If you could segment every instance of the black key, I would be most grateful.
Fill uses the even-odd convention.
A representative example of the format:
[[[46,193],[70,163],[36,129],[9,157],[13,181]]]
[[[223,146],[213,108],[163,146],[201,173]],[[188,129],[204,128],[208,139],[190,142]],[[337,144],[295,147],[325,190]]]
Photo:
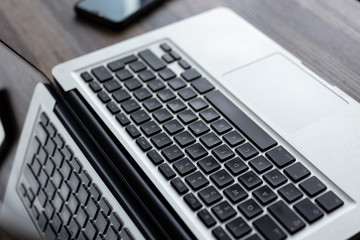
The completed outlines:
[[[90,194],[91,192],[92,197],[98,201],[100,198],[100,197],[102,194],[98,187],[94,182],[89,188]]]
[[[166,159],[170,162],[172,162],[183,157],[184,155],[182,151],[175,145],[171,145],[173,146],[168,147],[163,150],[162,149],[162,153]]]
[[[157,94],[157,95],[160,99],[163,102],[167,102],[177,97],[175,95],[170,89],[164,89],[160,91]]]
[[[272,205],[268,208],[269,212],[277,219],[286,230],[292,234],[296,233],[297,232],[306,226],[304,222],[287,206],[284,202],[280,200]]]
[[[108,92],[112,92],[121,88],[121,86],[118,82],[118,81],[114,79],[109,81],[108,81],[104,83],[104,87]]]
[[[60,191],[59,193],[64,200],[65,201],[67,200],[71,191],[71,190],[67,183],[65,183],[60,187]]]
[[[155,79],[156,76],[155,75],[152,71],[148,70],[143,70],[145,71],[140,71],[142,72],[138,73],[139,78],[144,82],[151,81],[149,80]]]
[[[191,124],[190,126],[189,124],[189,129],[195,136],[199,136],[209,131],[210,130],[202,120],[200,120],[196,122]]]
[[[60,213],[60,217],[62,220],[65,226],[66,225],[69,223],[69,222],[72,215],[71,211],[69,209],[65,204],[61,212]]]
[[[66,227],[64,226],[63,226],[58,234],[58,239],[62,240],[69,239],[71,238],[70,234]]]
[[[63,164],[64,156],[59,149],[56,149],[55,154],[53,156],[53,161],[55,165],[59,168],[61,168],[62,164]]]
[[[87,239],[89,240],[93,240],[95,237],[97,233],[97,228],[95,227],[95,223],[91,220],[92,221],[88,221],[87,225],[86,225],[84,233]]]
[[[166,81],[175,77],[176,77],[176,75],[171,69],[167,68],[160,70],[158,73],[161,78]]]
[[[138,80],[136,78],[132,78],[130,79],[125,81],[124,84],[128,90],[133,91],[136,89],[140,88],[141,86],[142,88],[142,83]]]
[[[262,173],[272,168],[272,164],[263,156],[258,156],[249,162],[249,165],[257,171],[255,172]]]
[[[121,107],[125,110],[126,114],[127,112],[128,114],[140,109],[140,106],[139,105],[135,100],[131,99],[121,103]]]
[[[179,78],[174,78],[176,79],[172,79],[168,81],[168,85],[174,90],[178,90],[186,86],[186,83],[182,80]]]
[[[107,109],[113,114],[116,114],[120,112],[120,110],[118,106],[114,102],[110,102],[106,104]]]
[[[305,191],[305,193],[311,197],[313,197],[318,194],[326,190],[327,187],[315,176],[313,176],[303,182],[299,185],[300,188]]]
[[[212,231],[213,234],[217,240],[229,240],[231,239],[223,229],[219,226],[219,227],[214,228]]]
[[[212,216],[206,209],[202,209],[204,210],[199,211],[197,215],[198,215],[198,216],[205,225],[209,228],[215,225],[216,223],[215,219]]]
[[[220,168],[220,164],[211,156],[209,156],[203,159],[198,162],[199,167],[207,174],[208,174],[217,170]]]
[[[114,61],[110,63],[107,65],[110,70],[114,72],[115,71],[117,71],[125,67],[125,63],[124,62],[120,60],[115,60],[117,61]]]
[[[187,186],[184,183],[178,176],[177,178],[176,178],[172,180],[171,179],[171,184],[179,194],[183,194],[187,192],[189,190]]]
[[[39,228],[43,231],[45,231],[46,228],[48,223],[48,218],[46,216],[44,211],[42,211],[39,216],[38,220],[37,220]]]
[[[83,184],[87,187],[89,187],[89,184],[90,186],[92,180],[87,171],[85,169],[80,175],[81,180]]]
[[[192,162],[187,158],[184,158],[174,163],[173,166],[178,173],[182,176],[184,176],[190,173],[196,169],[196,168]]]
[[[191,82],[191,86],[197,91],[201,94],[203,94],[214,89],[215,88],[208,80],[204,78],[199,78],[201,79],[197,79]]]
[[[170,53],[173,58],[177,60],[180,60],[181,58],[181,56],[177,53],[178,52],[172,51]]]
[[[286,239],[287,236],[286,235],[281,229],[268,215],[264,215],[264,216],[258,219],[253,223],[255,227],[262,235],[265,239],[270,240],[279,240]]]
[[[166,66],[153,52],[148,49],[147,49],[140,52],[139,51],[139,55],[153,70],[157,71],[162,69],[166,67]]]
[[[264,174],[263,178],[274,188],[275,188],[287,182],[287,178],[278,170],[276,169],[274,169],[269,172],[265,174]]]
[[[135,139],[136,138],[140,136],[141,134],[137,128],[132,124],[130,124],[130,125],[126,127],[126,130],[131,137]]]
[[[170,46],[166,43],[162,43],[161,45],[160,43],[160,48],[165,51],[168,52],[170,52],[172,50]]]
[[[266,185],[263,186],[259,188],[254,191],[253,190],[253,194],[256,198],[261,204],[265,205],[273,201],[277,198],[277,195]]]
[[[209,182],[201,172],[198,171],[194,173],[185,178],[185,181],[195,190],[197,190],[207,185]]]
[[[99,207],[97,202],[92,196],[89,201],[86,207],[86,210],[89,215],[90,218],[93,219],[97,216],[99,209]]]
[[[307,221],[310,223],[312,223],[318,220],[324,216],[323,212],[312,202],[307,198],[306,198],[294,205],[295,210]]]
[[[78,160],[79,159],[75,158],[74,159],[73,158],[71,162],[70,162],[73,168],[77,175],[78,176],[77,172],[78,173],[81,171],[82,167],[82,166]]]
[[[167,121],[173,118],[172,114],[166,109],[164,108],[162,109],[161,109],[153,113],[154,118],[160,123],[166,122]]]
[[[123,126],[125,126],[129,124],[130,122],[130,121],[124,113],[118,113],[116,116],[117,121]]]
[[[164,83],[158,79],[154,79],[156,80],[153,80],[149,82],[148,82],[147,86],[154,92],[156,92],[160,90],[165,88],[166,87]]]
[[[151,99],[148,99],[143,102],[143,106],[150,112],[154,111],[162,107],[163,106],[158,100],[154,98],[149,98]]]
[[[324,194],[316,199],[315,201],[328,213],[329,213],[333,211],[343,205],[344,203],[336,194],[331,191],[329,191]]]
[[[41,147],[37,156],[38,159],[41,164],[43,165],[45,164],[48,157],[48,155],[46,151],[45,151],[43,147]]]
[[[45,171],[44,172],[44,168],[40,173],[38,179],[38,180],[40,184],[40,186],[44,187],[47,184],[49,177]],[[36,193],[36,192],[33,188],[33,192]]]
[[[97,95],[100,100],[104,103],[106,103],[110,101],[111,99],[106,92],[102,91],[100,91]]]
[[[116,71],[124,67],[124,65],[137,60],[137,57],[134,55],[130,55],[128,56],[123,58],[115,61],[108,64],[108,66],[112,71]]]
[[[199,197],[204,201],[207,206],[211,205],[221,200],[222,199],[222,195],[212,186],[210,186],[202,190],[198,193]]]
[[[80,74],[82,78],[85,82],[89,82],[93,80],[92,76],[87,72],[84,72]]]
[[[45,149],[49,156],[52,156],[56,147],[54,141],[51,139],[49,139],[46,144],[45,147]]]
[[[195,138],[187,131],[184,131],[184,132],[177,134],[174,138],[177,143],[182,147],[185,147],[195,142]]]
[[[288,167],[284,170],[285,173],[292,181],[297,182],[305,178],[311,174],[309,170],[299,162],[298,162]]]
[[[290,183],[286,185],[278,190],[279,194],[288,202],[291,203],[295,201],[303,196],[302,192],[292,183]]]
[[[136,61],[131,63],[130,62],[129,66],[131,69],[132,70],[135,72],[139,72],[146,69],[146,67],[143,63],[139,61]]]
[[[131,98],[130,94],[124,89],[119,89],[121,90],[118,90],[111,95],[115,98],[114,99],[119,103],[122,102]]]
[[[85,225],[88,219],[88,215],[87,214],[81,206],[79,209],[79,210],[76,215],[76,219],[79,224],[80,228],[83,228]]]
[[[261,238],[256,234],[254,234],[245,239],[246,240],[261,240]]]
[[[116,72],[116,76],[122,81],[124,81],[133,77],[132,73],[128,70],[127,69],[123,69],[121,70]]]
[[[64,144],[64,142],[62,138],[58,133],[54,138],[54,140],[55,142],[58,147],[58,148],[62,148]]]
[[[185,80],[189,82],[201,77],[201,75],[197,70],[193,69],[189,69],[189,70],[184,71],[181,75]]]
[[[160,132],[161,130],[159,126],[153,121],[148,121],[150,122],[145,123],[140,126],[140,129],[144,132],[147,137],[150,137]]]
[[[215,155],[215,156],[218,160],[222,162],[227,160],[235,156],[235,153],[225,144],[222,145],[212,150],[212,154]]]
[[[67,205],[69,209],[72,213],[73,214],[75,214],[76,213],[78,208],[80,205],[80,203],[78,199],[75,194],[76,193],[72,193],[69,198],[68,203],[67,201]]]
[[[51,224],[50,224],[55,234],[58,233],[62,225],[62,222],[58,214],[55,214],[52,220]]]
[[[40,124],[38,124],[36,130],[36,135],[39,140],[41,144],[41,145],[45,145],[47,139],[49,134],[48,133],[44,127]],[[41,147],[40,151],[42,149]]]
[[[244,236],[250,232],[252,231],[252,230],[248,224],[240,217],[239,217],[226,224],[226,227],[235,238],[239,238]]]
[[[197,160],[207,155],[208,153],[202,146],[201,144],[197,143],[193,145],[188,147],[185,149],[186,153],[190,156],[192,160]]]
[[[200,112],[200,116],[208,123],[215,120],[219,118],[220,116],[213,108],[209,108],[209,109],[204,110]]]
[[[240,176],[238,179],[247,189],[252,189],[256,187],[262,183],[262,180],[251,170],[246,173]]]
[[[222,188],[228,185],[229,185],[234,182],[234,180],[232,176],[224,169],[221,170],[211,175],[210,178],[217,186],[217,187]]]
[[[94,75],[100,82],[104,82],[113,78],[112,76],[105,67],[101,66],[100,66],[98,67],[97,67],[91,70],[91,71]]]
[[[54,185],[51,181],[48,181],[48,182],[45,188],[45,192],[48,197],[48,199],[52,199],[54,195],[54,194],[56,191],[56,189]],[[46,172],[41,172],[44,173]]]
[[[167,53],[163,55],[162,54],[162,59],[168,63],[171,63],[175,61],[176,60],[172,57],[173,56],[168,53]]]
[[[172,120],[168,122],[163,125],[164,129],[171,135],[175,134],[183,130],[184,130],[184,128],[178,120],[174,119],[175,120]]]
[[[54,184],[55,187],[58,188],[59,188],[63,180],[63,178],[59,170],[57,168],[54,172],[53,177],[52,175],[52,180]]]
[[[41,186],[40,185],[37,179],[37,178],[31,169],[29,165],[26,165],[24,173],[26,180],[27,178],[27,183],[32,190],[33,190],[34,194],[38,195],[37,194]]]
[[[109,225],[108,231],[107,231],[105,239],[109,240],[114,239],[126,239],[128,238],[124,237],[121,238],[119,232],[118,234],[118,230],[117,232],[112,225],[110,227]],[[121,231],[121,235],[122,233],[124,231]],[[130,239],[129,237],[128,239]]]
[[[183,100],[187,101],[197,96],[197,94],[190,88],[186,88],[179,90],[178,95],[179,93],[179,95]]]
[[[220,112],[235,126],[253,142],[260,150],[264,151],[276,145],[278,143],[262,129],[243,112],[240,109],[218,90],[208,92],[205,96],[212,105]]]
[[[190,193],[184,196],[184,198],[185,202],[189,205],[191,209],[195,211],[196,210],[197,210],[202,207],[202,205],[193,193]]]
[[[209,106],[202,98],[196,98],[189,101],[189,103],[190,107],[195,111],[197,112],[206,108]]]
[[[95,221],[97,229],[98,229],[100,233],[105,233],[109,225],[109,221],[106,215],[102,210],[98,215],[96,221]]]
[[[140,111],[137,111],[131,114],[130,117],[137,125],[139,125],[148,121],[151,119],[147,113],[143,110],[138,110]]]
[[[212,132],[209,133],[201,137],[200,140],[207,148],[211,148],[216,146],[220,144],[222,141],[218,138],[216,134]]]
[[[247,170],[248,168],[248,166],[238,157],[235,158],[225,163],[225,167],[234,175],[237,175]]]
[[[247,192],[238,184],[237,183],[233,185],[224,190],[224,194],[229,198],[232,203],[236,203],[244,199],[248,196]]]
[[[140,137],[136,139],[136,142],[140,148],[144,151],[147,151],[151,149],[152,147],[148,141],[147,142],[146,138],[142,137]]]
[[[232,147],[234,147],[244,142],[245,140],[241,134],[236,131],[232,131],[223,136],[223,139]]]
[[[102,197],[100,201],[99,202],[99,206],[104,213],[104,214],[109,215],[112,210],[111,205],[110,205],[105,197]]]
[[[160,154],[155,150],[152,150],[148,152],[147,155],[149,158],[153,163],[153,164],[157,165],[163,162],[164,161]]]
[[[258,153],[258,151],[249,143],[245,143],[235,149],[238,154],[244,159],[246,160],[251,158],[252,157],[257,155]]]
[[[121,220],[120,219],[120,218],[116,212],[112,212],[109,218],[109,219],[111,223],[114,227],[116,230],[120,230],[122,228],[123,224]]]
[[[161,133],[156,135],[151,138],[151,142],[159,149],[163,148],[173,143],[171,139],[164,133]]]
[[[224,201],[215,206],[211,209],[212,211],[221,222],[223,222],[227,220],[236,215],[236,212],[227,201]]]
[[[42,168],[42,166],[37,159],[38,158],[34,158],[31,168],[32,169],[35,176],[37,176],[40,172],[40,171]]]
[[[177,99],[173,100],[171,102],[167,103],[167,107],[174,113],[176,113],[181,111],[185,109],[186,107],[186,106],[181,100]]]
[[[223,119],[221,119],[211,124],[211,126],[218,134],[222,134],[232,129],[232,128],[228,122]]]
[[[178,61],[179,64],[182,68],[186,70],[187,69],[191,68],[191,65],[186,61],[182,59]]]
[[[40,204],[40,206],[44,207],[46,203],[47,199],[47,196],[44,190],[42,189],[40,189],[40,190],[37,197]]]
[[[184,111],[183,111],[178,114],[178,118],[185,124],[188,124],[198,119],[198,117],[189,109]]]
[[[289,164],[295,161],[295,158],[285,149],[281,146],[279,146],[266,153],[266,156],[269,157],[270,160],[275,163],[276,166],[280,168],[284,167]]]

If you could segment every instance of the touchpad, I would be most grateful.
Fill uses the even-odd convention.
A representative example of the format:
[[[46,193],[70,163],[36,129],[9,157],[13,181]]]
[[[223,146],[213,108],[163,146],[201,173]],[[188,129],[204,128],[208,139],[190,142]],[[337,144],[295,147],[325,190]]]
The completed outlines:
[[[281,54],[275,54],[235,70],[224,75],[224,83],[234,95],[239,97],[246,105],[247,101],[259,111],[272,119],[275,123],[286,131],[290,133],[300,129],[347,105],[347,102],[331,90],[322,84],[291,61]]]

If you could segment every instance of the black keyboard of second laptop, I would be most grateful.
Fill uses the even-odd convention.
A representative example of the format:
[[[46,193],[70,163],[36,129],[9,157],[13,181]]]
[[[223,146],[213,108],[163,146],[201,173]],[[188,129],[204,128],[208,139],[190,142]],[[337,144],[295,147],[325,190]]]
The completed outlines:
[[[168,43],[163,43],[158,46],[162,53],[160,57],[149,49],[144,50],[81,73],[81,77],[89,86],[143,151],[189,206],[218,239],[225,239],[229,236],[236,238],[252,236],[256,239],[258,233],[266,239],[283,239],[289,234],[294,234],[324,216],[324,212],[329,213],[343,205],[343,201],[331,191],[326,191],[327,187],[302,164],[236,106]],[[177,74],[172,69],[174,65],[183,72]]]

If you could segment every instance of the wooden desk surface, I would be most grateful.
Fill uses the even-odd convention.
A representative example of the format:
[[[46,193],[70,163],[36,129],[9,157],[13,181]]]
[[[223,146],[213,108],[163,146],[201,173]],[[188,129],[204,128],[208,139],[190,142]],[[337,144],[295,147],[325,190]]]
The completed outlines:
[[[123,40],[216,7],[227,7],[232,9],[303,61],[309,68],[329,82],[337,86],[358,101],[360,100],[360,2],[356,0],[341,1],[337,0],[278,0],[274,1],[262,0],[169,0],[150,14],[134,23],[122,31],[114,31],[98,25],[94,25],[77,18],[73,8],[76,0],[49,1],[45,0],[1,0],[0,9],[0,38],[40,68],[51,79],[51,68],[59,63]],[[12,57],[8,57],[8,51],[0,50],[0,88],[7,88],[10,95],[17,127],[16,140],[11,150],[0,169],[0,202],[14,155],[21,129],[36,82],[45,80],[32,69]]]

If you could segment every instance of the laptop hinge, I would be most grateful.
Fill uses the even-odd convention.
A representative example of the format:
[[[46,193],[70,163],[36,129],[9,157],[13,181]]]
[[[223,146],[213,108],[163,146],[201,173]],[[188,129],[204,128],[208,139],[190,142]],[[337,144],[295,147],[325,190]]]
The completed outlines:
[[[91,109],[76,90],[72,90],[64,94],[65,101],[57,103],[54,110],[92,165],[107,185],[119,202],[147,238],[152,239],[162,239],[166,238],[177,239],[194,239],[195,237],[161,194],[158,190],[116,138],[105,125]]]

